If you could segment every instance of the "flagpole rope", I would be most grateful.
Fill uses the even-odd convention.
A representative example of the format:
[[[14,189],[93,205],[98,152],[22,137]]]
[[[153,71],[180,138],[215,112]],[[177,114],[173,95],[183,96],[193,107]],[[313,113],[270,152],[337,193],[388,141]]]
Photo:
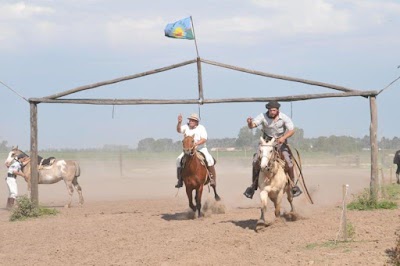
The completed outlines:
[[[21,98],[25,100],[26,102],[30,102],[28,100],[17,92],[6,84],[4,82],[0,81],[1,84],[13,92]]]

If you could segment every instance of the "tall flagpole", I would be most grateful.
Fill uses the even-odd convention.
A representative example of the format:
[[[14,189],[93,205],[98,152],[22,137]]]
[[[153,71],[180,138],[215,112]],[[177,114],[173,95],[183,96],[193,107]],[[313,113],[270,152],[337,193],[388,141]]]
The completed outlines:
[[[195,31],[192,16],[190,16],[193,32],[196,50],[197,56],[197,63],[198,81],[199,98],[198,109],[200,119],[201,117],[201,112],[200,107],[203,103],[204,98],[203,95],[202,73],[201,66],[201,62],[199,54],[198,49]]]
[[[198,48],[197,44],[195,31],[194,26],[193,20],[191,15],[190,17],[192,26],[194,38],[196,50],[197,55],[198,59],[200,57],[199,55]]]

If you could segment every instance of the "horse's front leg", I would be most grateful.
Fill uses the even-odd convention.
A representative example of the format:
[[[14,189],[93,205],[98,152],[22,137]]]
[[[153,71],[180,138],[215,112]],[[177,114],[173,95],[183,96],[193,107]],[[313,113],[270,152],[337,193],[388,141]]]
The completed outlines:
[[[275,210],[275,217],[278,218],[280,217],[281,202],[283,197],[283,190],[280,190],[276,196],[277,197],[271,197],[274,204]]]
[[[291,208],[291,212],[295,212],[295,209],[293,203],[293,196],[290,185],[288,183],[286,186],[287,199],[290,204]]]
[[[263,189],[260,193],[261,205],[261,215],[259,221],[257,223],[257,227],[261,226],[265,226],[265,215],[267,211],[268,196],[268,192],[267,191]]]
[[[196,210],[196,206],[193,205],[193,202],[192,189],[187,187],[186,185],[186,191],[189,203],[189,207],[193,210],[194,213]]]
[[[27,182],[27,187],[28,197],[31,198],[31,183],[30,179],[25,181]]]
[[[201,185],[196,191],[196,205],[198,213],[198,217],[201,217],[201,201],[203,189],[203,185]]]

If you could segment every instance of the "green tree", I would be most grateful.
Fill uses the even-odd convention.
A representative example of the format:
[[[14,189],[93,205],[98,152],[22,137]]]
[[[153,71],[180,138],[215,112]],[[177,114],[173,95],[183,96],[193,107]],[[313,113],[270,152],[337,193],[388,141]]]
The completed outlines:
[[[245,126],[241,128],[239,132],[238,137],[236,140],[236,147],[244,148],[253,146],[252,145],[254,140],[254,136],[253,131],[246,126]]]
[[[146,138],[139,141],[138,144],[137,150],[140,151],[152,151],[154,146],[155,140],[154,138]]]

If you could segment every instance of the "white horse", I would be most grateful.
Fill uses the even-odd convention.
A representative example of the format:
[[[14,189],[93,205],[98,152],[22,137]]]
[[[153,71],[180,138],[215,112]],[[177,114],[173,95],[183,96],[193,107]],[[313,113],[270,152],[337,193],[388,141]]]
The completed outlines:
[[[291,212],[294,212],[293,199],[293,194],[292,196],[289,180],[289,176],[284,172],[285,161],[281,159],[278,152],[275,148],[276,143],[274,138],[267,142],[260,136],[260,142],[258,152],[261,168],[258,181],[258,185],[260,189],[261,207],[261,217],[257,223],[256,230],[260,229],[266,226],[265,219],[267,208],[268,197],[274,203],[275,209],[275,216],[276,218],[280,217],[281,202],[284,193],[287,192],[287,198],[291,207]]]
[[[79,165],[76,161],[68,160],[56,159],[51,166],[40,167],[39,173],[38,184],[53,184],[58,182],[64,180],[70,197],[68,203],[64,206],[68,209],[71,205],[73,192],[74,192],[74,187],[78,191],[79,197],[79,202],[81,206],[84,202],[82,194],[82,189],[78,183],[77,179],[80,175],[80,169]],[[22,171],[25,176],[24,178],[28,185],[28,192],[30,195],[31,189],[31,169],[30,158],[22,165]],[[10,151],[5,163],[7,167],[12,163],[16,156],[22,154],[26,157],[30,157],[26,153],[18,149],[18,146]]]

